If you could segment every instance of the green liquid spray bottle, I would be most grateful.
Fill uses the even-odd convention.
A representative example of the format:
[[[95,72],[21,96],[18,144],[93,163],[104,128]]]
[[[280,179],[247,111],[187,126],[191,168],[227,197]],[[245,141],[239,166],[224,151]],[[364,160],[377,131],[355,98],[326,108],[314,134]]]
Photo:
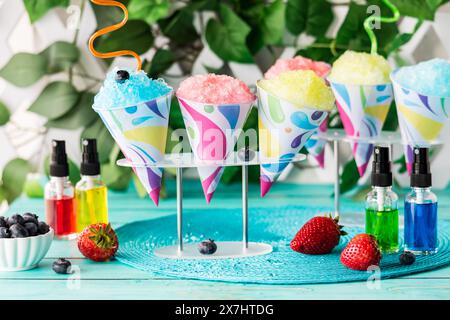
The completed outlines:
[[[100,167],[95,139],[83,139],[82,144],[82,162],[80,167],[81,179],[76,185],[75,190],[77,222],[77,232],[81,232],[85,228],[90,225],[96,223],[108,223],[107,189],[100,176]]]
[[[389,157],[389,148],[385,147],[374,147],[374,157],[372,165],[372,190],[366,195],[366,220],[365,229],[366,233],[370,234],[376,237],[382,253],[393,253],[398,251],[399,247],[398,234],[399,230],[398,221],[398,197],[396,193],[392,191],[392,180],[391,163]]]

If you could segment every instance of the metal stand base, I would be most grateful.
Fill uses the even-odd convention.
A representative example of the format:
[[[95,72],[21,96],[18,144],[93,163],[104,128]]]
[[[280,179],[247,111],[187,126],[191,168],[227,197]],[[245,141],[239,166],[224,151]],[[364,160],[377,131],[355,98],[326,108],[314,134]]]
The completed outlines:
[[[248,247],[247,248],[243,248],[242,242],[225,241],[221,242],[216,242],[217,246],[217,251],[211,255],[203,255],[198,250],[198,243],[192,243],[184,244],[182,252],[178,250],[178,245],[168,246],[155,249],[154,254],[159,257],[177,259],[216,259],[239,258],[248,257],[267,254],[272,252],[272,246],[262,243],[257,243],[251,242],[247,243]]]
[[[218,249],[213,255],[202,255],[198,250],[198,243],[183,243],[183,207],[182,200],[183,196],[182,179],[183,171],[181,167],[177,168],[176,175],[177,207],[177,245],[162,247],[154,250],[154,254],[159,257],[178,259],[219,259],[247,257],[266,254],[272,252],[272,246],[262,243],[258,243],[248,242],[248,165],[242,165],[242,242],[236,242],[227,241],[223,242],[216,242]]]

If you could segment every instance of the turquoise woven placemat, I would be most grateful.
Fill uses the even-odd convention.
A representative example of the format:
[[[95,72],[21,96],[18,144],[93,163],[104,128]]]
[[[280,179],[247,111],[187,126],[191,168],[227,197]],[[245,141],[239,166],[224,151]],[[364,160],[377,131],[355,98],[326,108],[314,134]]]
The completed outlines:
[[[339,259],[340,252],[352,236],[363,232],[363,228],[355,226],[356,222],[343,216],[342,220],[349,225],[345,228],[349,235],[341,238],[341,242],[331,254],[318,256],[305,255],[294,252],[289,248],[289,242],[304,222],[321,212],[328,212],[330,208],[293,206],[281,208],[265,208],[249,209],[249,233],[250,241],[270,243],[275,251],[267,255],[237,259],[215,260],[178,260],[155,257],[152,252],[155,247],[176,244],[176,217],[173,215],[156,219],[131,223],[117,229],[120,245],[116,258],[121,262],[157,276],[164,276],[182,279],[191,279],[245,283],[278,284],[333,283],[352,281],[367,281],[370,273],[350,270],[341,265]],[[208,237],[219,241],[241,239],[241,210],[216,209],[214,210],[186,210],[184,216],[185,242],[198,242]],[[436,255],[418,257],[415,264],[408,266],[401,266],[398,261],[398,254],[384,255],[381,262],[380,278],[391,278],[438,268],[450,264],[450,251],[449,238],[450,222],[440,221],[439,228],[439,251]]]

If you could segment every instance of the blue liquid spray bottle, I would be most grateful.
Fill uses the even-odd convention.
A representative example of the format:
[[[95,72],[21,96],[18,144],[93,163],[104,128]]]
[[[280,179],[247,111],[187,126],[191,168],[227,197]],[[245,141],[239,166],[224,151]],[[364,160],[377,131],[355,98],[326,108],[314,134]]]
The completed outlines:
[[[435,194],[431,192],[431,188],[432,182],[427,148],[414,148],[414,160],[411,175],[411,192],[406,196],[404,212],[404,231],[405,251],[409,251],[418,255],[423,255],[432,254],[437,252],[437,198]]]

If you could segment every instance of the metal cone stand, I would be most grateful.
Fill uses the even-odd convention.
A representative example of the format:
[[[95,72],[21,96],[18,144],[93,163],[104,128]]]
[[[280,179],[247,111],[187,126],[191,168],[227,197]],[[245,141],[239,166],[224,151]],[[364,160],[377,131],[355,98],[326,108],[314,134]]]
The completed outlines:
[[[163,160],[155,163],[130,163],[125,159],[121,159],[117,161],[118,166],[137,167],[145,167],[176,168],[176,172],[177,234],[177,245],[156,248],[153,253],[158,257],[178,259],[214,259],[237,258],[261,255],[272,252],[272,247],[266,243],[249,242],[248,223],[248,166],[264,164],[279,163],[281,159],[260,159],[259,155],[256,151],[252,160],[247,161],[239,159],[237,152],[233,152],[226,160],[218,161],[197,161],[191,153],[175,154],[167,154]],[[242,241],[217,241],[217,251],[211,255],[205,255],[199,253],[198,246],[199,243],[184,243],[183,236],[183,168],[192,168],[200,166],[212,166],[240,166],[242,169]],[[301,153],[290,159],[283,159],[287,162],[297,162],[305,160],[306,157]]]
[[[375,137],[356,137],[348,136],[343,129],[330,129],[325,132],[319,132],[311,138],[316,139],[321,139],[329,142],[333,144],[334,158],[334,213],[335,217],[341,215],[340,200],[340,147],[339,142],[356,142],[372,144],[375,146],[385,146],[390,148],[390,157],[392,162],[393,156],[393,149],[394,145],[402,145],[403,143],[400,133],[384,131],[379,135]],[[429,146],[437,145],[441,145],[442,141],[432,141]]]

